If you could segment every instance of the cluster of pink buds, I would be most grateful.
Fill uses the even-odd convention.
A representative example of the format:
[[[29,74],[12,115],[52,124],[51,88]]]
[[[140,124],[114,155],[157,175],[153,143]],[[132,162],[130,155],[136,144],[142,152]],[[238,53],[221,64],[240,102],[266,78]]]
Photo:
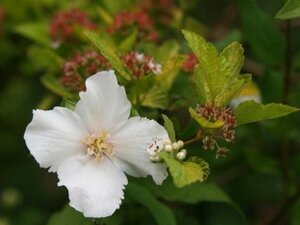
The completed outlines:
[[[114,34],[116,33],[125,36],[129,35],[133,30],[133,29],[137,29],[138,31],[138,39],[141,40],[154,41],[158,39],[158,33],[155,31],[153,22],[148,15],[148,14],[142,11],[133,12],[129,11],[124,11],[117,14],[111,27],[108,28],[108,32]]]
[[[193,72],[195,67],[198,63],[198,60],[195,54],[193,53],[189,53],[191,54],[187,54],[184,62],[182,63],[181,68],[184,72],[191,73]]]
[[[94,51],[91,50],[81,54],[77,54],[63,65],[63,73],[60,79],[60,83],[67,88],[72,91],[81,91],[85,90],[85,82],[86,78],[94,74],[99,71],[106,70],[111,68],[111,66],[107,59],[103,56]]]
[[[171,0],[154,0],[148,1],[140,0],[138,3],[138,8],[139,6],[140,10],[145,12],[150,15],[153,19],[154,20],[159,24],[166,25],[164,26],[169,25],[174,17],[173,13],[173,9],[175,8],[174,2]]]
[[[97,27],[96,26],[89,18],[85,13],[78,9],[72,9],[72,10],[65,12],[60,12],[55,15],[52,20],[50,24],[50,35],[52,39],[55,46],[59,46],[62,43],[67,39],[72,38],[76,25],[77,26],[83,27],[89,29],[94,29]]]
[[[223,125],[215,130],[211,130],[203,133],[202,143],[205,150],[211,149],[210,150],[216,149],[214,148],[217,147],[217,157],[225,156],[229,149],[219,147],[217,143],[216,139],[222,139],[228,142],[233,142],[235,138],[235,133],[236,121],[235,117],[231,108],[223,107],[219,107],[211,105],[198,105],[196,110],[199,115],[207,120],[212,123],[219,121],[223,122]]]
[[[128,53],[122,57],[122,59],[126,67],[130,69],[133,75],[138,78],[149,74],[160,74],[161,72],[161,64],[156,63],[153,58],[152,56],[146,55],[136,52],[130,52]]]

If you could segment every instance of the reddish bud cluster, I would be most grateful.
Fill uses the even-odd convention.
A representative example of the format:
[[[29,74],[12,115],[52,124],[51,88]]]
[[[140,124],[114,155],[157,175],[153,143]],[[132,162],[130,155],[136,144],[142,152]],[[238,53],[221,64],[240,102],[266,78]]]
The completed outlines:
[[[228,142],[232,142],[235,138],[235,134],[236,120],[234,115],[232,109],[225,107],[218,107],[210,105],[204,105],[200,106],[197,106],[196,110],[199,115],[200,116],[213,123],[217,121],[223,121],[224,125],[221,127],[215,132],[209,132],[205,134],[204,135],[202,141],[204,150],[205,149],[206,150],[210,149],[211,150],[215,149],[215,146],[217,146],[217,157],[225,156],[226,152],[228,152],[228,150],[224,148],[221,148],[217,145],[216,138],[220,138],[223,139]]]
[[[157,23],[164,25],[168,25],[171,23],[174,16],[173,15],[173,10],[175,7],[175,6],[172,0],[154,0],[148,1],[140,0],[138,3],[138,7],[143,11],[150,15]]]
[[[108,28],[108,32],[113,34],[117,33],[126,36],[130,34],[134,28],[138,28],[138,39],[141,40],[155,41],[158,37],[158,33],[155,31],[154,27],[153,22],[145,12],[140,11],[136,12],[124,11],[122,12],[121,12],[116,15],[112,26]]]
[[[138,78],[142,76],[147,75],[151,73],[158,74],[161,72],[161,65],[155,62],[154,61],[153,57],[135,52],[130,52],[122,57],[123,63],[124,61],[125,66],[131,70],[133,75]]]
[[[52,39],[55,43],[61,44],[63,42],[67,39],[71,37],[74,32],[75,26],[79,26],[90,29],[95,29],[96,25],[92,22],[86,14],[78,9],[72,9],[72,10],[65,12],[60,12],[55,15],[52,20],[50,24],[50,35]]]
[[[63,65],[63,73],[60,79],[60,83],[72,91],[81,91],[85,90],[85,82],[86,78],[94,74],[99,71],[104,70],[110,69],[111,66],[107,59],[103,56],[94,51],[88,51],[82,54],[77,54]]]
[[[195,67],[198,64],[198,60],[195,54],[193,53],[189,53],[191,54],[187,54],[186,57],[185,61],[182,64],[181,68],[184,72],[191,73],[193,72]]]

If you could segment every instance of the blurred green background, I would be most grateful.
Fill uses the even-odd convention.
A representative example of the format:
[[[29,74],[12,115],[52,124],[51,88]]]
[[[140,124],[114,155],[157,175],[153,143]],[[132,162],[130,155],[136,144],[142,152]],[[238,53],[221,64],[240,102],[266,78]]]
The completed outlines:
[[[26,125],[31,121],[33,108],[50,108],[61,103],[61,98],[45,88],[41,81],[44,74],[51,72],[57,73],[61,68],[52,63],[48,55],[43,56],[43,38],[37,37],[29,27],[24,28],[24,24],[34,24],[39,21],[45,26],[41,28],[47,35],[49,22],[56,12],[76,8],[82,9],[96,21],[99,21],[98,11],[94,8],[100,6],[112,14],[125,9],[131,10],[136,4],[134,0],[119,1],[98,0],[82,1],[78,0],[61,2],[57,0],[0,0],[0,7],[0,132],[0,225],[45,225],[53,213],[61,210],[68,201],[66,188],[58,188],[56,174],[49,174],[46,169],[41,169],[30,154],[24,143],[23,136]],[[199,154],[209,162],[211,169],[211,174],[207,184],[198,184],[190,189],[180,190],[168,186],[168,180],[165,188],[150,187],[156,198],[174,212],[178,224],[202,225],[283,224],[300,225],[300,193],[299,188],[300,176],[300,118],[298,113],[288,117],[260,123],[247,125],[238,129],[235,143],[231,147],[227,158],[216,160],[214,153],[201,151],[197,145],[188,148],[194,154]],[[300,19],[286,20],[273,19],[276,13],[285,2],[280,0],[194,0],[188,1],[180,0],[172,2],[176,7],[177,23],[172,29],[162,30],[165,39],[174,38],[187,49],[179,28],[191,29],[201,34],[220,48],[235,40],[240,41],[245,48],[246,61],[243,70],[253,74],[253,79],[259,86],[264,103],[275,102],[283,102],[300,108]],[[126,199],[121,208],[107,224],[156,224],[155,219],[146,207],[140,207],[141,202],[136,200],[126,192]],[[184,121],[189,120],[186,109],[178,109],[171,115]],[[190,137],[188,130],[195,131],[193,124],[178,134],[184,139]],[[175,83],[174,92],[181,90],[179,94],[184,93],[184,86],[179,82]],[[162,195],[161,190],[168,190],[168,197]],[[75,51],[78,46],[67,46]],[[140,178],[140,184],[149,182]],[[289,69],[289,77],[285,76]],[[78,220],[78,224],[86,224]]]

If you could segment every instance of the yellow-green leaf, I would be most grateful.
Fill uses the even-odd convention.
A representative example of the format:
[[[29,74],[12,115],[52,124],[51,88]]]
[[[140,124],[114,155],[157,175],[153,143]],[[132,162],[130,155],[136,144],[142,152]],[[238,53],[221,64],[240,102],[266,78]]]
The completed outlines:
[[[189,110],[191,117],[195,119],[200,125],[201,127],[205,128],[214,129],[222,127],[224,125],[224,121],[218,120],[214,122],[211,122],[206,119],[205,118],[200,116],[193,108],[189,108]]]
[[[299,108],[281,104],[272,103],[265,105],[256,102],[252,100],[253,101],[249,101],[241,103],[237,108],[234,113],[236,117],[238,125],[240,125],[259,121],[277,118],[285,116],[294,112],[296,112],[300,110]]]

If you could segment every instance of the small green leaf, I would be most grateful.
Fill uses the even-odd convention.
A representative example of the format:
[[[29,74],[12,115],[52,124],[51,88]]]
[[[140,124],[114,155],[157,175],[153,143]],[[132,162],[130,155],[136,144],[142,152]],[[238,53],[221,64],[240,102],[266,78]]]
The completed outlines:
[[[122,77],[123,76],[125,79],[130,80],[131,80],[131,76],[127,70],[124,66],[121,60],[118,55],[115,51],[114,47],[105,39],[107,38],[102,38],[101,36],[94,32],[90,31],[84,31],[84,35],[98,48],[102,55],[108,59],[112,65],[114,69],[116,69]]]
[[[168,93],[164,90],[158,86],[155,86],[151,89],[147,92],[148,93],[143,94],[142,98],[141,105],[152,108],[166,109],[168,102]]]
[[[128,196],[129,197],[133,200],[148,208],[158,225],[176,225],[176,220],[174,215],[171,210],[157,200],[150,191],[139,185],[131,182],[128,186],[127,186],[125,191]]]
[[[48,222],[47,225],[75,225],[73,224],[80,225],[93,225],[93,223],[92,219],[86,218],[84,217],[82,213],[79,212],[67,205],[67,206],[64,207],[62,211],[53,215]]]
[[[164,126],[168,133],[169,137],[172,142],[175,142],[176,140],[176,136],[174,127],[173,123],[166,115],[162,114],[162,115],[164,122]]]
[[[138,33],[137,29],[134,29],[132,33],[129,35],[120,43],[119,48],[122,52],[126,52],[130,51],[133,47],[133,46],[136,41]]]
[[[23,36],[32,40],[40,44],[45,46],[50,47],[51,44],[48,32],[48,28],[47,23],[39,22],[30,22],[32,23],[28,23],[17,25],[18,26],[14,27],[14,31],[19,34],[23,35]]]
[[[180,162],[176,160],[168,154],[165,152],[161,152],[159,155],[164,161],[167,165],[174,182],[175,185],[179,188],[186,186],[197,181],[203,182],[207,177],[209,173],[209,167],[207,163],[201,159],[199,158],[192,158],[190,161]]]
[[[258,103],[254,101],[248,101],[241,103],[237,108],[234,113],[236,117],[238,125],[240,125],[259,121],[277,118],[285,116],[294,112],[296,112],[300,110],[299,108],[292,107],[287,105],[272,103],[265,105]]]
[[[109,12],[108,12],[103,8],[99,6],[98,5],[97,10],[99,15],[102,21],[108,25],[109,25],[113,24],[113,20],[114,20],[112,16],[111,16]]]
[[[219,86],[220,88],[220,82],[218,82],[219,77],[218,68],[218,51],[211,43],[207,43],[203,37],[192,32],[183,30],[183,33],[190,47],[199,60],[199,63],[195,70],[195,82],[200,98],[200,104],[208,103],[212,104],[216,95],[217,97]]]
[[[63,98],[61,105],[63,107],[65,107],[71,110],[74,110],[76,105],[76,102],[69,99]]]
[[[275,17],[275,18],[282,19],[290,19],[295,18],[300,16],[300,1],[298,0],[288,0],[285,4],[277,13]]]
[[[177,56],[170,58],[163,66],[162,71],[161,73],[157,75],[157,81],[161,87],[162,88],[167,91],[170,90],[177,76],[183,61],[184,61],[184,58],[181,56]]]
[[[201,127],[205,128],[214,129],[222,127],[224,125],[224,121],[218,120],[214,122],[211,122],[206,119],[205,118],[200,116],[194,109],[190,107],[189,110],[191,117],[195,119],[200,125]]]
[[[60,96],[64,97],[68,99],[76,99],[79,97],[67,91],[58,81],[55,77],[49,74],[47,74],[43,76],[41,81],[45,87],[52,91],[54,93]]]

